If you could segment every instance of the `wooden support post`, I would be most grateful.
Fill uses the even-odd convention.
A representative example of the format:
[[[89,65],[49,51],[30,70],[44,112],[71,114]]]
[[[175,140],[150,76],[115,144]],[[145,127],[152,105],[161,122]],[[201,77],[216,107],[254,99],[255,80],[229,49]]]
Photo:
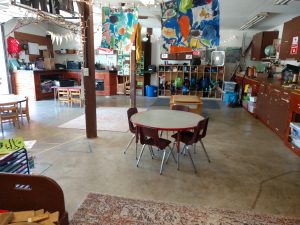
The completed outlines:
[[[131,51],[131,55],[130,60],[131,58],[130,65],[131,70],[130,73],[130,107],[136,107],[136,68],[135,70],[136,64],[136,49],[132,50]]]
[[[83,31],[84,36],[83,40],[85,41],[83,50],[84,54],[83,55],[85,64],[83,68],[88,68],[88,76],[84,76],[85,104],[86,131],[87,138],[93,138],[97,137],[97,131],[96,108],[96,104],[95,81],[95,75],[94,44],[93,21],[92,7],[91,0],[86,2],[91,4],[80,3],[82,4],[82,9],[84,32]]]

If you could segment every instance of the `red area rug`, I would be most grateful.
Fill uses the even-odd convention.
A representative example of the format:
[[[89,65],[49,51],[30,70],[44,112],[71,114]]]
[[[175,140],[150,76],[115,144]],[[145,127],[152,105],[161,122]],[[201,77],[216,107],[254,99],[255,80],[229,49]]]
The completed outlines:
[[[300,225],[300,219],[295,219],[276,216],[260,215],[247,212],[229,210],[197,208],[185,205],[181,205],[168,203],[131,199],[100,194],[90,193],[74,215],[69,225],[95,225],[106,224],[124,225],[135,224],[145,225],[164,224],[179,224],[187,225],[191,224],[204,225],[223,225],[227,224],[234,225],[263,225],[261,224],[272,225],[282,224],[287,225]]]

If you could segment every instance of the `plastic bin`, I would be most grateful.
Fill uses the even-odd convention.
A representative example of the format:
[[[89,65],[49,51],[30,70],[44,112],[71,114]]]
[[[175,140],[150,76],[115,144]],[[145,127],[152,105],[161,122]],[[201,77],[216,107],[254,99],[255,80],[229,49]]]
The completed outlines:
[[[234,92],[235,90],[236,84],[238,83],[234,82],[225,81],[224,84],[224,92]]]
[[[156,86],[151,85],[147,85],[146,88],[146,96],[149,97],[157,97],[158,87]]]
[[[290,124],[291,131],[291,135],[292,139],[299,140],[300,140],[300,123],[292,122]]]
[[[236,104],[238,99],[238,93],[234,92],[226,92],[225,94],[224,92],[223,100],[227,106],[231,106]]]

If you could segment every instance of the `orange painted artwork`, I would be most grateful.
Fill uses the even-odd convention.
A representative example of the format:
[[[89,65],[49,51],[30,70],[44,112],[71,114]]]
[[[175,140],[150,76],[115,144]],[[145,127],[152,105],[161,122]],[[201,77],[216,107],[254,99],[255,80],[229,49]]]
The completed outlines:
[[[125,28],[123,27],[119,29],[119,33],[120,35],[124,35],[125,33]]]
[[[191,52],[193,51],[192,48],[181,46],[171,45],[170,48],[170,53],[180,53],[187,52]]]
[[[185,42],[188,38],[190,31],[190,22],[188,16],[182,16],[179,20],[178,22],[180,27],[181,34],[183,35],[184,39]]]

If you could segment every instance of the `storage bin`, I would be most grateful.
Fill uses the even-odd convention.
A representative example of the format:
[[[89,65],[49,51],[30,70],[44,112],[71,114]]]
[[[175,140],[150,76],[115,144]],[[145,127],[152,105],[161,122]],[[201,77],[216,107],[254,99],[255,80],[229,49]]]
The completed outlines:
[[[257,101],[257,97],[255,96],[250,96],[249,99],[249,101],[255,103]]]
[[[235,90],[236,84],[238,83],[234,82],[230,82],[226,81],[224,83],[224,92],[234,92]]]
[[[254,113],[255,112],[255,108],[257,107],[253,106],[249,106],[248,104],[248,110],[250,113]]]
[[[157,95],[158,87],[156,86],[151,85],[147,85],[146,88],[146,96],[149,97],[157,97]]]
[[[292,139],[299,140],[300,140],[300,123],[295,122],[291,122],[290,125],[291,131],[291,135]]]
[[[237,103],[238,97],[238,93],[234,92],[225,92],[223,98],[223,100],[227,106],[234,105]]]

